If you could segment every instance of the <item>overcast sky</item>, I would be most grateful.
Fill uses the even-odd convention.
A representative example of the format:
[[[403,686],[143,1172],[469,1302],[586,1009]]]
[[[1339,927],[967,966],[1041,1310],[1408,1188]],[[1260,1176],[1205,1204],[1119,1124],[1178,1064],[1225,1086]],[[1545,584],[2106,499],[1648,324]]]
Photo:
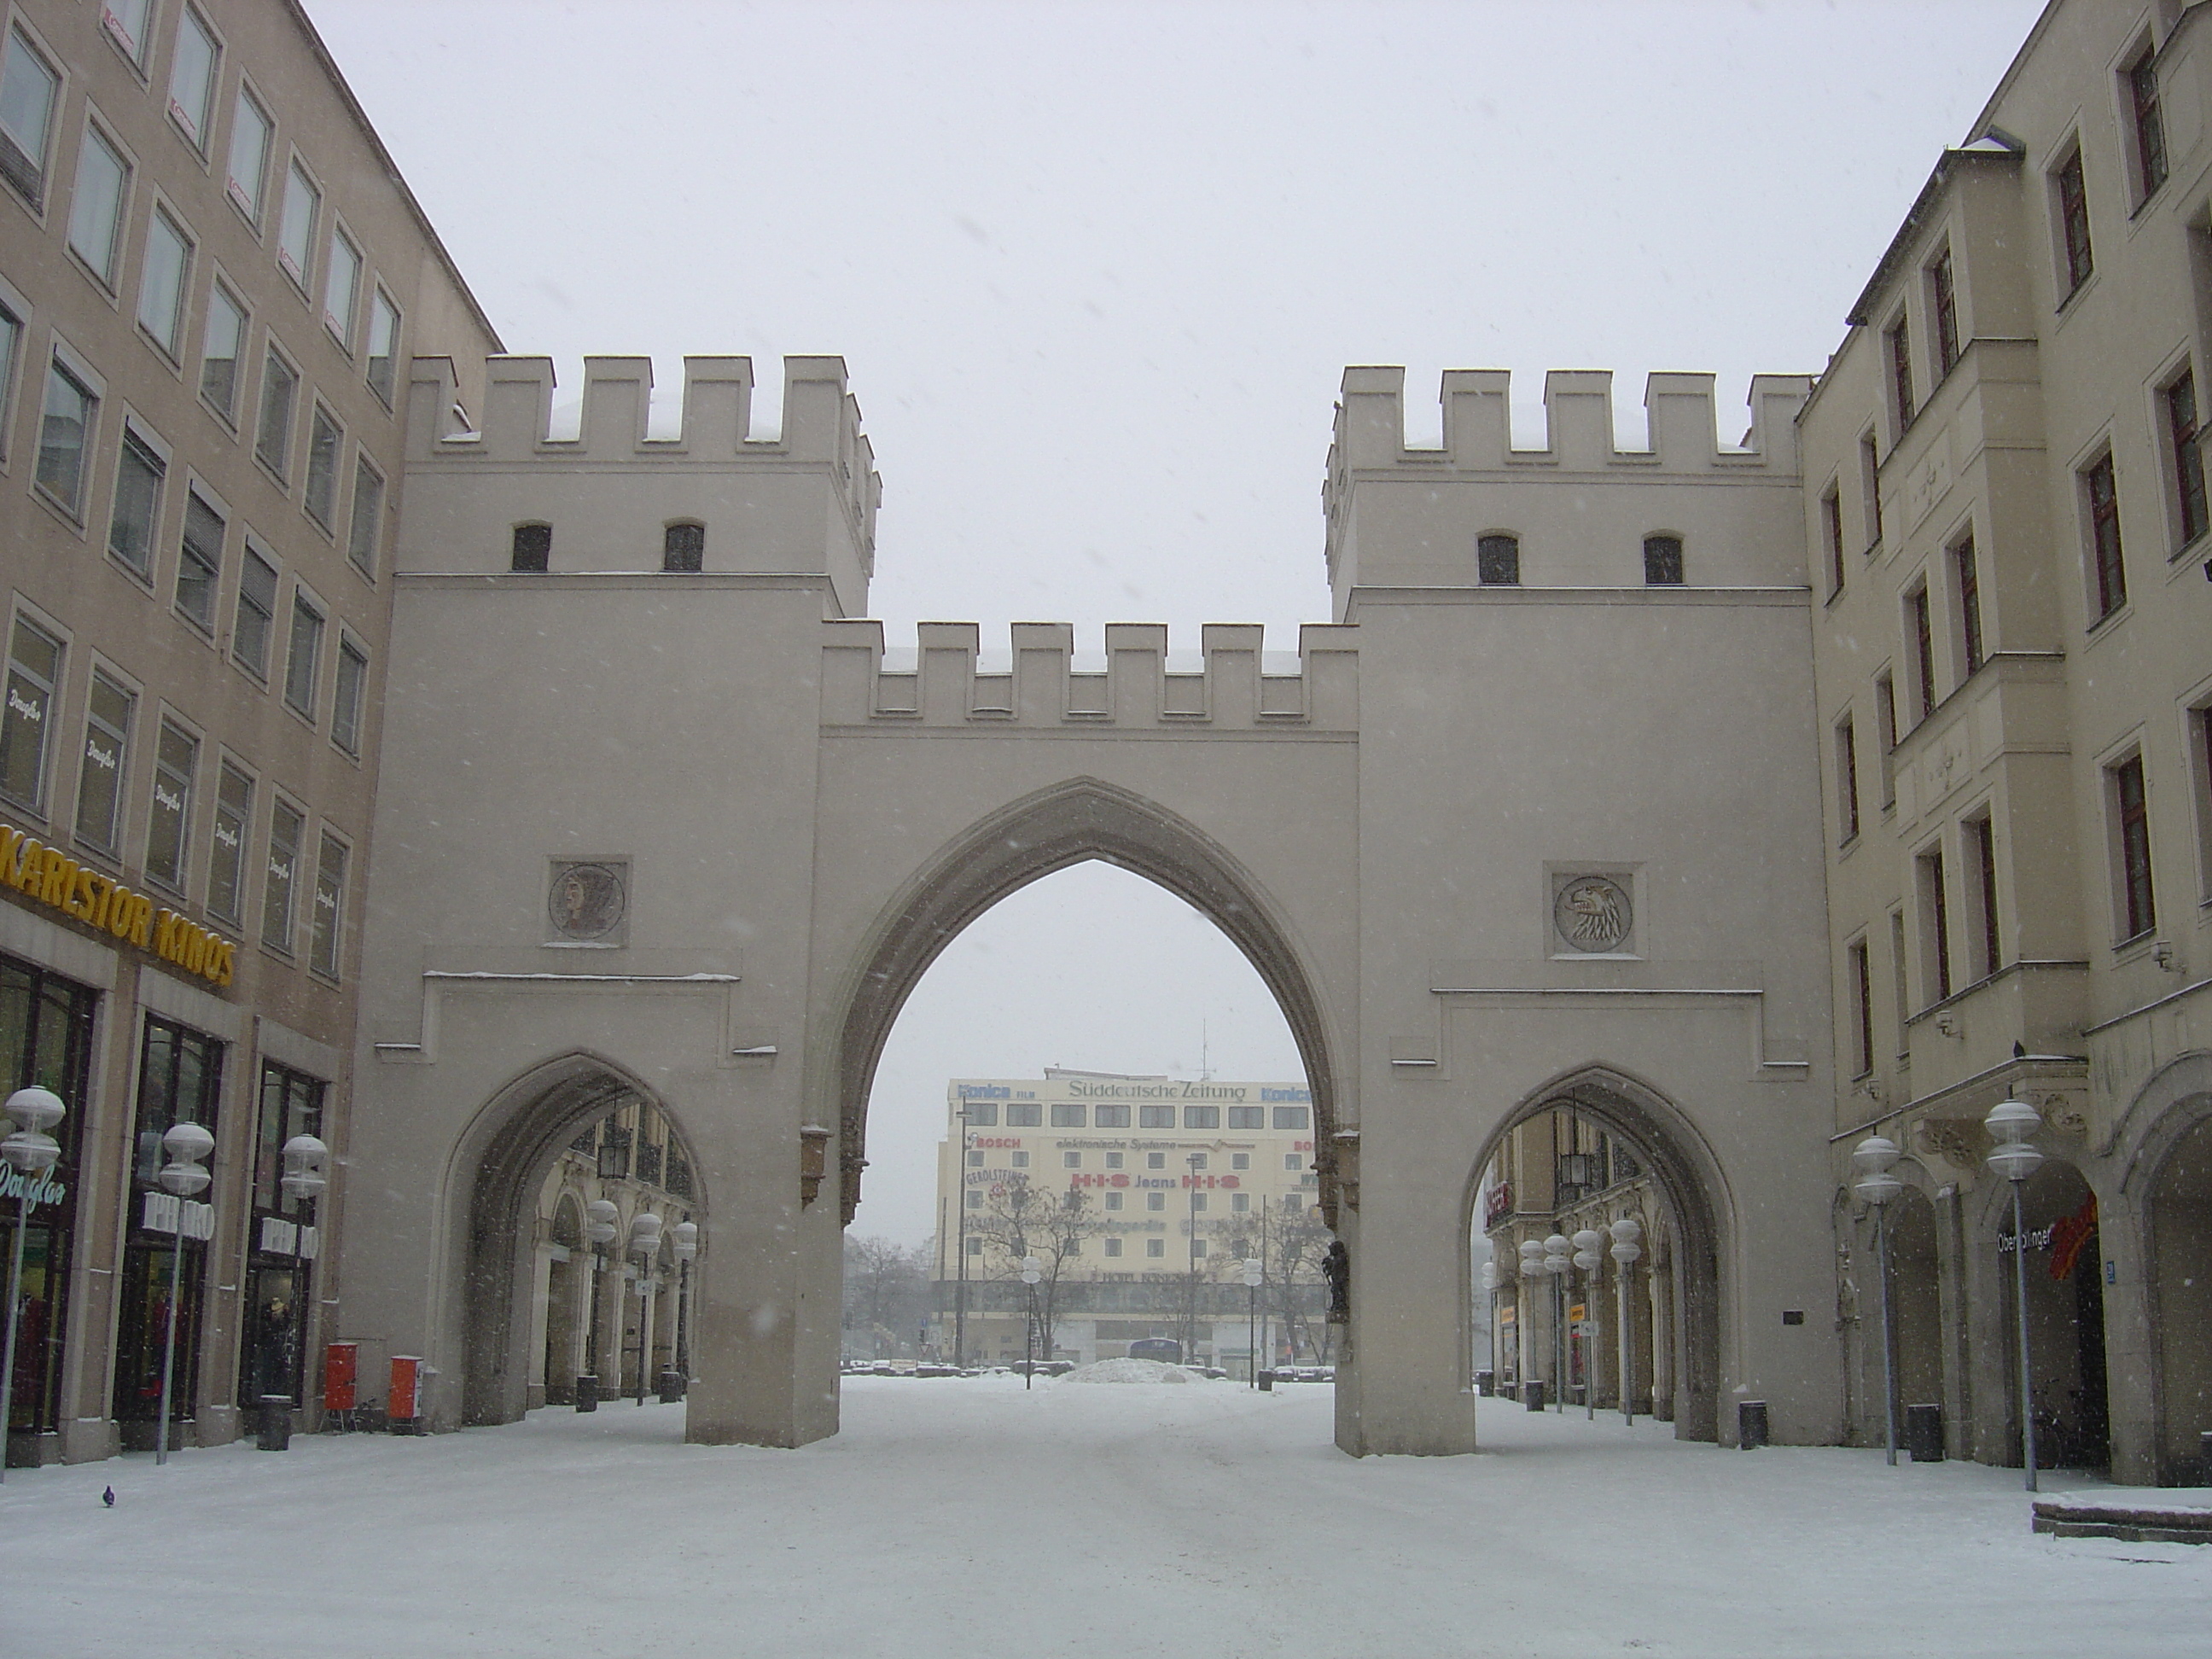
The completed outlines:
[[[784,353],[843,355],[885,480],[872,609],[908,647],[919,618],[977,620],[1001,651],[1009,620],[1072,620],[1090,650],[1106,621],[1167,621],[1180,651],[1205,621],[1262,621],[1272,648],[1294,649],[1297,623],[1326,618],[1318,496],[1338,378],[1346,363],[1404,363],[1414,434],[1437,429],[1436,377],[1444,367],[1510,368],[1525,441],[1540,443],[1540,379],[1547,368],[1612,368],[1623,430],[1640,434],[1642,378],[1652,368],[1718,374],[1724,441],[1740,437],[1750,374],[1820,370],[1856,295],[1945,143],[1960,141],[2041,9],[2036,0],[1464,4],[830,4],[307,0],[319,28],[510,350],[550,355],[573,388],[585,353],[651,354],[672,398],[684,353],[750,354],[770,389]],[[1289,1036],[1256,978],[1210,925],[1138,879],[1092,865],[1038,884],[978,921],[939,962],[900,1021],[878,1081],[861,1231],[917,1240],[934,1226],[933,1158],[946,1076],[1031,1072],[1048,1061],[1127,1071],[1195,1070],[1203,1021],[1217,1075],[1297,1075]]]

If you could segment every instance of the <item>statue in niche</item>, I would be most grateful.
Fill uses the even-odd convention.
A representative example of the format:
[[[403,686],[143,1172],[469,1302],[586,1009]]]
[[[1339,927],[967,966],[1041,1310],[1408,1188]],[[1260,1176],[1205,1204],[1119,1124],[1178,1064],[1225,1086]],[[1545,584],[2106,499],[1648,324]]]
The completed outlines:
[[[1349,1301],[1349,1252],[1341,1239],[1332,1240],[1320,1266],[1329,1291],[1327,1322],[1332,1324],[1348,1324],[1350,1317]]]

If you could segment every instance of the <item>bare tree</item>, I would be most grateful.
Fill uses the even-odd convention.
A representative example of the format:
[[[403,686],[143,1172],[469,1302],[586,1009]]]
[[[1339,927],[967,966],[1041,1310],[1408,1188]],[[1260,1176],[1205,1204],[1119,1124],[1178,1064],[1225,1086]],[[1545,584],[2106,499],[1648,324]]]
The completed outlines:
[[[1266,1267],[1265,1304],[1276,1318],[1294,1356],[1304,1351],[1325,1357],[1334,1345],[1325,1327],[1322,1340],[1316,1341],[1312,1321],[1300,1291],[1321,1285],[1320,1262],[1334,1235],[1303,1205],[1295,1209],[1268,1209],[1253,1212],[1247,1219],[1250,1225],[1239,1230],[1233,1247],[1246,1255],[1259,1255]]]
[[[905,1340],[919,1330],[927,1306],[928,1267],[925,1248],[909,1248],[878,1237],[848,1237],[845,1239],[842,1323],[848,1333],[866,1333],[875,1358],[893,1358]]]
[[[969,1235],[983,1237],[994,1278],[1018,1279],[1024,1258],[1036,1256],[1042,1276],[1037,1289],[1041,1345],[1049,1358],[1062,1277],[1081,1255],[1084,1241],[1103,1231],[1089,1191],[1073,1187],[1058,1196],[1018,1170],[988,1189],[982,1211],[970,1220]]]

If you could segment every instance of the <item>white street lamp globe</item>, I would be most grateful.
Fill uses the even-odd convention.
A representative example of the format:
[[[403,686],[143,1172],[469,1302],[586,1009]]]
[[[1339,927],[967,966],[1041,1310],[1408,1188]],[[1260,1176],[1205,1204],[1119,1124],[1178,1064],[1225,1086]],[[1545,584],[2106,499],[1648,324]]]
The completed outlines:
[[[1569,1254],[1571,1249],[1571,1241],[1562,1235],[1555,1233],[1544,1239],[1542,1248],[1546,1256],[1564,1256]]]
[[[617,1236],[618,1212],[617,1206],[611,1200],[599,1199],[589,1201],[585,1207],[587,1218],[586,1233],[593,1243],[602,1245],[611,1243]]]
[[[2026,1180],[2035,1172],[2044,1160],[2044,1155],[2033,1146],[2025,1142],[2000,1143],[1992,1150],[1986,1161],[1990,1167],[2009,1182],[2019,1182]]]
[[[1986,1160],[1990,1167],[2007,1180],[2017,1183],[2032,1176],[2044,1160],[2042,1153],[2028,1142],[2042,1126],[2043,1119],[2034,1107],[2014,1098],[1996,1104],[1984,1120],[1984,1127],[1996,1144]]]
[[[321,1169],[330,1150],[319,1138],[303,1133],[285,1142],[281,1152],[287,1169],[279,1183],[286,1194],[300,1200],[319,1196],[328,1185]]]
[[[1540,1259],[1544,1253],[1544,1247],[1541,1241],[1532,1237],[1522,1240],[1518,1248],[1517,1254],[1524,1262],[1533,1263]],[[1532,1266],[1528,1271],[1537,1271]]]
[[[1023,1257],[1019,1276],[1025,1284],[1033,1285],[1039,1282],[1042,1276],[1040,1261],[1035,1255]]]
[[[190,1197],[207,1188],[211,1180],[210,1173],[200,1165],[216,1145],[213,1135],[203,1126],[188,1121],[177,1122],[162,1136],[162,1146],[173,1160],[162,1167],[156,1176],[164,1189],[179,1197]]]
[[[1246,1258],[1243,1264],[1243,1281],[1249,1288],[1257,1288],[1263,1281],[1264,1266],[1259,1258]]]
[[[51,1169],[58,1159],[60,1147],[52,1137],[33,1128],[18,1128],[0,1140],[0,1160],[26,1176],[39,1175]]]
[[[1486,1291],[1494,1291],[1499,1284],[1496,1262],[1486,1261],[1482,1267],[1480,1276],[1481,1288]]]
[[[663,1227],[662,1218],[648,1210],[640,1212],[632,1220],[630,1227],[630,1243],[632,1249],[641,1254],[650,1255],[658,1250]]]
[[[34,1085],[16,1091],[9,1097],[2,1110],[22,1129],[35,1132],[47,1131],[65,1115],[65,1106],[58,1096],[50,1090]]]
[[[1902,1155],[1896,1144],[1883,1136],[1869,1136],[1861,1142],[1852,1155],[1853,1164],[1860,1175],[1852,1189],[1869,1204],[1884,1205],[1903,1193],[1904,1182],[1893,1173],[1893,1166]]]
[[[696,1223],[686,1220],[677,1223],[671,1230],[673,1253],[678,1260],[687,1261],[694,1258],[697,1253],[699,1228]]]
[[[1625,1216],[1612,1223],[1607,1230],[1618,1244],[1637,1244],[1644,1233],[1640,1222],[1632,1216]]]

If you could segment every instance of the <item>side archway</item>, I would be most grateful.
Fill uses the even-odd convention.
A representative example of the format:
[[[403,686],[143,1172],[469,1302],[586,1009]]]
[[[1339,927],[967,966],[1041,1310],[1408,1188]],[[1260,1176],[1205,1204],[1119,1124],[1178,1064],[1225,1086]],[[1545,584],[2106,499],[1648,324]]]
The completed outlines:
[[[872,930],[842,997],[832,1107],[840,1127],[842,1217],[849,1224],[859,1200],[865,1157],[866,1104],[877,1066],[898,1013],[931,963],[967,926],[1012,892],[1073,865],[1096,859],[1146,878],[1182,899],[1220,927],[1257,970],[1291,1030],[1313,1097],[1322,1201],[1329,1224],[1334,1225],[1337,1098],[1332,1056],[1340,1045],[1290,925],[1255,876],[1224,848],[1182,817],[1133,792],[1088,777],[1071,780],[1017,801],[980,822],[945,848],[889,902]]]
[[[1525,1097],[1493,1134],[1475,1163],[1468,1187],[1468,1231],[1484,1224],[1501,1265],[1516,1254],[1521,1238],[1601,1225],[1609,1218],[1632,1214],[1644,1226],[1644,1255],[1627,1274],[1630,1328],[1642,1343],[1628,1383],[1638,1407],[1674,1421],[1678,1438],[1711,1440],[1719,1437],[1719,1385],[1730,1206],[1718,1163],[1687,1116],[1659,1091],[1620,1070],[1594,1065],[1560,1075]],[[1595,1368],[1579,1357],[1572,1335],[1548,1328],[1556,1314],[1539,1294],[1529,1298],[1518,1340],[1527,1374],[1544,1377],[1550,1390],[1595,1389],[1600,1402],[1618,1401],[1618,1386],[1607,1374],[1618,1362],[1600,1353]],[[1507,1200],[1478,1219],[1474,1206],[1495,1162]],[[1622,1270],[1601,1250],[1602,1285],[1608,1299],[1619,1296]],[[1598,1308],[1589,1322],[1617,1343],[1621,1326],[1607,1309]],[[1571,1124],[1572,1145],[1540,1132],[1546,1119]],[[1530,1289],[1516,1281],[1516,1300]],[[1526,1182],[1511,1178],[1525,1166]]]
[[[679,1138],[683,1129],[656,1094],[633,1074],[601,1056],[575,1052],[536,1066],[498,1091],[455,1146],[449,1189],[468,1194],[461,1291],[465,1316],[463,1421],[472,1425],[514,1421],[526,1411],[532,1364],[534,1265],[537,1200],[555,1160],[583,1128],[631,1099],[650,1104]]]

